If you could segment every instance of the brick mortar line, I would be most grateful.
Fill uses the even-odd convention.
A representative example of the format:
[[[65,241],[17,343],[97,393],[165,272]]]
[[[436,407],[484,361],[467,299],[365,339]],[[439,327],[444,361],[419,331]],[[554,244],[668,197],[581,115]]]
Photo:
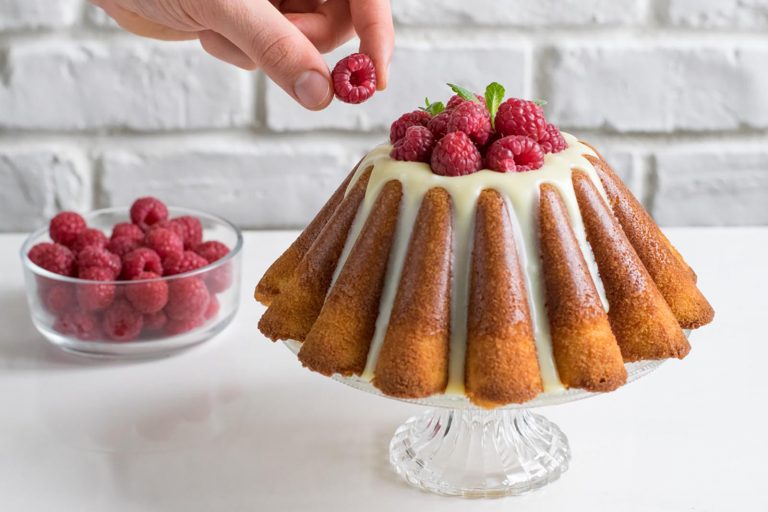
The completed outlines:
[[[735,28],[725,29],[713,28],[701,29],[674,27],[661,27],[644,25],[605,27],[588,25],[577,27],[497,27],[475,26],[466,31],[457,31],[456,27],[422,26],[399,27],[397,34],[399,42],[409,44],[423,44],[427,42],[443,42],[445,47],[457,46],[468,44],[524,41],[540,43],[547,41],[567,41],[576,45],[579,41],[616,44],[618,38],[622,42],[655,42],[657,46],[665,44],[686,42],[690,44],[715,41],[733,45],[746,42],[768,42],[768,33],[764,30]],[[100,29],[89,26],[73,26],[68,28],[45,29],[32,29],[0,32],[0,46],[8,46],[16,44],[52,42],[57,43],[67,42],[78,43],[92,42],[131,43],[166,46],[170,43],[140,38],[120,30]]]
[[[289,144],[307,143],[323,146],[333,145],[343,150],[347,146],[370,146],[384,142],[388,135],[384,132],[335,132],[331,131],[292,133],[274,133],[255,136],[248,131],[226,130],[222,131],[206,131],[184,134],[176,133],[98,136],[59,133],[11,135],[0,138],[0,150],[16,150],[49,148],[55,146],[85,151],[118,146],[119,150],[191,147],[199,147],[202,141],[208,145],[202,149],[231,149],[236,148],[249,149],[266,144]],[[671,137],[665,136],[626,136],[586,131],[574,132],[584,140],[599,140],[605,150],[628,151],[643,153],[670,149],[684,151],[711,148],[716,144],[719,149],[761,149],[768,152],[768,133],[745,136],[732,135],[727,137],[719,134],[703,136],[693,135]]]

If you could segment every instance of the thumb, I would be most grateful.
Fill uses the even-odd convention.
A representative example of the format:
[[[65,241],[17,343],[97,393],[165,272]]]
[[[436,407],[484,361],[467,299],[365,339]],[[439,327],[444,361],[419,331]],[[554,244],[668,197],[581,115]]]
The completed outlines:
[[[304,107],[311,110],[320,110],[329,104],[333,96],[329,70],[319,52],[305,36],[268,1],[238,0],[227,2],[215,2],[222,7],[219,12],[211,12],[209,20],[204,20],[210,28],[227,38],[239,48],[276,83]]]

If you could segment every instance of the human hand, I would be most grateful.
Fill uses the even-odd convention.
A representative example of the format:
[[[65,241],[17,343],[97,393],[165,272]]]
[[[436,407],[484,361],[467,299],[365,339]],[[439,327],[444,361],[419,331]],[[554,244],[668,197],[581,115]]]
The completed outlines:
[[[331,51],[351,38],[356,32],[361,41],[360,51],[370,56],[375,63],[378,90],[386,88],[389,61],[393,52],[394,36],[389,0],[91,0],[126,30],[142,36],[165,40],[179,40],[198,39],[205,51],[219,59],[247,70],[261,69],[276,83],[307,109],[316,110],[325,108],[333,97],[333,88],[328,68],[320,54]]]

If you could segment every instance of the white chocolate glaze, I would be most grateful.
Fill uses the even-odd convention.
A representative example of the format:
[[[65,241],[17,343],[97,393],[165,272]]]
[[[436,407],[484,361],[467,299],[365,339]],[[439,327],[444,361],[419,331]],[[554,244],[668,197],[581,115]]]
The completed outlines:
[[[348,192],[366,168],[373,168],[364,199],[352,226],[333,279],[335,282],[383,186],[391,180],[399,180],[403,186],[403,196],[375,331],[362,378],[371,380],[388,324],[415,220],[424,195],[432,188],[443,187],[451,196],[453,216],[453,248],[451,306],[451,334],[448,394],[464,394],[464,367],[471,260],[476,202],[482,190],[493,189],[499,192],[505,200],[516,234],[516,244],[525,276],[540,368],[545,392],[563,390],[553,357],[545,303],[545,297],[538,245],[537,215],[539,188],[542,183],[551,183],[558,189],[567,208],[575,234],[606,311],[608,304],[593,255],[588,243],[572,184],[571,175],[574,169],[585,171],[605,199],[605,193],[596,171],[584,155],[597,156],[594,151],[569,134],[563,133],[568,145],[567,149],[557,154],[547,154],[542,169],[520,173],[502,173],[486,170],[462,177],[445,177],[434,174],[428,164],[396,161],[390,158],[391,145],[385,144],[374,149],[363,159],[349,185]]]

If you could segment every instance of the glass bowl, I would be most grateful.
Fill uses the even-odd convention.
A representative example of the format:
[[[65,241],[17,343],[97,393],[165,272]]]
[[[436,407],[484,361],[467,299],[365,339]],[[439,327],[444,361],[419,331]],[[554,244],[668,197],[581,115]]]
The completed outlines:
[[[203,240],[217,240],[227,245],[231,250],[225,257],[206,266],[187,273],[147,280],[121,281],[91,281],[59,275],[37,266],[28,257],[29,250],[38,243],[51,242],[46,225],[31,234],[23,244],[21,252],[27,297],[33,324],[48,341],[67,351],[94,357],[123,358],[138,358],[165,355],[204,342],[222,331],[233,319],[239,306],[241,273],[242,234],[237,227],[224,219],[201,211],[169,207],[169,218],[187,215],[197,217],[203,226]],[[142,315],[131,308],[129,297],[136,297],[141,286],[168,289],[169,303],[175,297],[188,297],[190,289],[197,296],[197,301],[176,300],[170,315],[168,305],[160,313]],[[130,221],[128,207],[96,210],[83,216],[89,227],[99,229],[108,234],[116,223]],[[82,297],[95,292],[109,297],[96,306],[82,306],[89,303]]]

